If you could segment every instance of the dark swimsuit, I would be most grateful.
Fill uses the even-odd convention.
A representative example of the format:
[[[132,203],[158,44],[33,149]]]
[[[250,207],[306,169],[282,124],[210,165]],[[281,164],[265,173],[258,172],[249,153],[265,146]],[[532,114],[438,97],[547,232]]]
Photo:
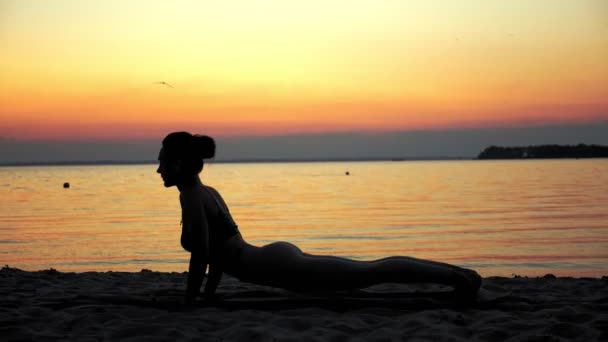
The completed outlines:
[[[204,187],[214,199],[218,207],[218,215],[210,218],[210,240],[216,240],[212,242],[222,242],[226,240],[239,233],[238,226],[233,219],[229,212],[225,209],[223,205],[214,193],[206,187]]]
[[[240,263],[242,252],[242,247],[234,250],[229,254],[222,248],[227,240],[239,233],[238,227],[230,214],[216,195],[206,187],[203,186],[214,199],[218,207],[217,215],[207,216],[208,220],[209,248],[210,263],[217,263],[227,273],[240,279],[242,277]],[[193,252],[191,241],[201,241],[196,236],[198,232],[186,232],[183,225],[182,230],[181,243],[185,250]]]
[[[222,203],[214,193],[206,187],[202,186],[214,199],[218,207],[218,214],[214,216],[208,216],[209,236],[209,244],[210,248],[221,246],[225,243],[224,242],[239,233],[238,227],[230,214],[224,207]],[[187,232],[184,225],[182,227],[181,245],[188,251],[192,251],[191,241],[200,241],[199,238],[196,238],[197,232]],[[223,251],[217,251],[218,253],[209,253],[216,255],[222,254]]]
[[[242,253],[242,246],[229,255],[223,250],[213,250],[213,248],[221,248],[227,240],[239,233],[238,227],[231,215],[224,206],[215,193],[208,188],[204,187],[214,199],[218,207],[218,211],[217,215],[209,217],[209,228],[210,254],[219,257],[218,262],[226,272],[240,279],[243,276],[239,266]]]

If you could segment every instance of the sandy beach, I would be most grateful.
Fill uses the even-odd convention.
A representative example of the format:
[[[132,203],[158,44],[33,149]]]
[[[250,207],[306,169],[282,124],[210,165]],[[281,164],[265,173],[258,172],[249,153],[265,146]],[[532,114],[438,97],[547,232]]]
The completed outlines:
[[[538,278],[518,277],[486,277],[477,300],[468,304],[455,303],[449,296],[449,288],[424,284],[413,286],[387,284],[358,291],[327,295],[313,295],[297,294],[240,282],[225,275],[218,291],[219,299],[214,303],[201,302],[189,307],[181,303],[186,273],[164,273],[145,270],[133,273],[108,272],[65,273],[52,270],[29,272],[5,266],[0,272],[0,335],[3,341],[33,340],[38,341],[58,340],[111,341],[121,340],[138,341],[183,341],[198,340],[221,341],[338,341],[349,340],[372,341],[515,341],[608,341],[608,278],[559,278],[549,275]]]

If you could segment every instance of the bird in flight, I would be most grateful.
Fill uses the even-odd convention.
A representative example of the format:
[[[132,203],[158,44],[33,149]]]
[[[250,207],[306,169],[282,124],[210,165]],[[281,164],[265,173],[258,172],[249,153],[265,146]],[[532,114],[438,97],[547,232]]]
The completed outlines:
[[[160,84],[165,85],[171,88],[175,88],[173,86],[166,82],[162,81],[158,82],[152,82],[155,84]]]

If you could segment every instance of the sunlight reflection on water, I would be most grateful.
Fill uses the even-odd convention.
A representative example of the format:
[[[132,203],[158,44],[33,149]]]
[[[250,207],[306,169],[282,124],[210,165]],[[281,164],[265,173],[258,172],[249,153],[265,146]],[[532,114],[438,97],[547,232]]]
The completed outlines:
[[[253,244],[263,244],[284,239],[297,244],[306,252],[339,255],[364,260],[394,255],[407,255],[444,261],[478,269],[484,276],[517,274],[538,275],[548,273],[577,276],[608,276],[608,159],[591,160],[465,161],[212,164],[205,167],[202,180],[218,189],[227,201],[244,237]],[[145,268],[163,271],[186,271],[188,256],[179,245],[180,213],[177,190],[163,187],[154,165],[126,166],[0,167],[0,182],[4,189],[0,202],[0,254],[2,263],[29,270],[51,268],[67,271],[139,270]],[[62,189],[63,182],[70,182],[70,189]]]

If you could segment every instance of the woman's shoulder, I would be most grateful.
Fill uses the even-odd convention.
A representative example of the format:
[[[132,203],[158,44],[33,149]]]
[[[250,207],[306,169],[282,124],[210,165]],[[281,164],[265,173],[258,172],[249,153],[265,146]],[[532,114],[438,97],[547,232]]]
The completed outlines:
[[[207,194],[211,193],[214,196],[220,197],[221,199],[221,196],[218,190],[217,191],[214,187],[207,185],[202,185],[202,186],[207,192]]]
[[[211,186],[203,185],[204,188],[205,186],[207,190],[208,188],[208,194],[212,196],[210,197],[213,197],[213,201],[217,203],[218,202],[222,204],[221,206],[223,206],[227,211],[227,205],[219,191],[212,187]]]

